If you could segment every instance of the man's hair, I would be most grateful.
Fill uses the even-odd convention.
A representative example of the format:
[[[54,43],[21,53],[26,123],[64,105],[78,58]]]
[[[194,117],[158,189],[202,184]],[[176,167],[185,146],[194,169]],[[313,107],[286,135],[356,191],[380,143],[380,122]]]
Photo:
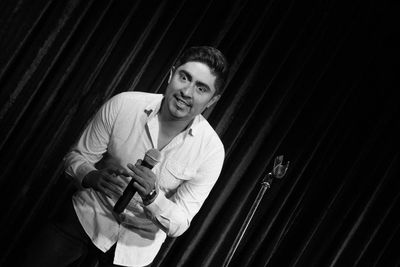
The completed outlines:
[[[228,63],[225,57],[222,52],[217,49],[213,47],[207,46],[198,46],[196,47],[191,47],[187,49],[179,56],[174,65],[176,69],[177,68],[182,65],[190,61],[195,62],[199,62],[205,64],[209,67],[212,74],[216,76],[215,86],[216,90],[215,95],[219,94],[221,90],[225,85],[229,69],[228,68]]]

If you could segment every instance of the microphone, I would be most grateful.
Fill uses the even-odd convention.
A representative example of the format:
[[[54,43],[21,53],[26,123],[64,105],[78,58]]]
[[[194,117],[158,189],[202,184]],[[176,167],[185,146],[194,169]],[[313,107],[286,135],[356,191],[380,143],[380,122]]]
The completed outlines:
[[[136,192],[137,190],[133,187],[134,179],[131,179],[124,191],[122,195],[118,200],[113,208],[114,212],[118,213],[118,214],[122,212],[126,207]],[[141,164],[141,166],[147,167],[147,168],[151,169],[161,160],[161,156],[160,152],[156,149],[151,149],[147,151]]]

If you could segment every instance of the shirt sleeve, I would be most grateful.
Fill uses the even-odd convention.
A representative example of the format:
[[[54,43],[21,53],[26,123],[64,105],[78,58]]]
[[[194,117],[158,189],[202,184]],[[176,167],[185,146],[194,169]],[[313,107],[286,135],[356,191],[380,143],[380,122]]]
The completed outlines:
[[[218,178],[222,168],[225,154],[222,143],[207,154],[209,156],[203,161],[194,177],[182,183],[174,194],[169,199],[161,192],[152,203],[145,207],[146,212],[151,218],[162,230],[166,232],[168,236],[176,237],[184,233],[188,228],[193,217],[197,214]]]
[[[73,177],[78,184],[81,185],[83,178],[91,171],[96,170],[94,164],[101,160],[102,156],[107,150],[115,119],[120,108],[122,100],[121,95],[116,95],[104,104],[95,115],[84,130],[77,143],[73,146],[71,150],[64,158],[65,169],[66,173]]]

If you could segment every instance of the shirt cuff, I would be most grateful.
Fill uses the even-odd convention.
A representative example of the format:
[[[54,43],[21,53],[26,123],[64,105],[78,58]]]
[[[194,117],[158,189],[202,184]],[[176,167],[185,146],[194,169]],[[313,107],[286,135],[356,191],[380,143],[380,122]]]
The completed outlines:
[[[161,189],[153,202],[146,206],[144,207],[149,211],[150,211],[153,216],[156,217],[160,216],[160,215],[168,209],[169,203],[168,204],[169,201],[161,191]]]
[[[84,163],[78,167],[76,173],[76,178],[77,178],[80,185],[82,185],[83,178],[90,172],[96,170],[97,170],[93,165],[86,163]]]
[[[170,200],[167,199],[164,194],[160,191],[154,201],[150,204],[144,207],[145,212],[150,219],[159,227],[166,233],[168,234],[170,230],[170,223],[169,219],[165,218],[164,218],[162,214],[164,214],[168,213],[168,209],[170,208]]]

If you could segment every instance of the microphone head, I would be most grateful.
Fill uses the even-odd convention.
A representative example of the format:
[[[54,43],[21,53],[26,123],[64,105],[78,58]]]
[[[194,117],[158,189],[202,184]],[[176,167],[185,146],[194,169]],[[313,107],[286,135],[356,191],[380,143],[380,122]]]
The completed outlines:
[[[280,179],[284,177],[285,176],[289,166],[290,162],[291,161],[287,161],[284,165],[283,160],[284,155],[280,155],[275,158],[274,165],[272,173],[276,179],[277,178]]]
[[[144,157],[144,161],[148,164],[152,166],[154,166],[159,162],[161,161],[161,153],[156,149],[151,149],[147,151]]]

